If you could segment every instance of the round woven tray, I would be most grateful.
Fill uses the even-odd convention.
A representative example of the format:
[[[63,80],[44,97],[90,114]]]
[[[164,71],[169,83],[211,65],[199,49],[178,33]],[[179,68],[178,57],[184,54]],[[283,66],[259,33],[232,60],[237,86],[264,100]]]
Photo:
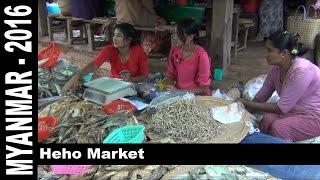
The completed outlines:
[[[219,136],[204,143],[240,143],[244,138],[247,135],[249,127],[246,124],[247,121],[249,121],[249,113],[245,110],[242,118],[240,122],[228,124],[224,125],[226,126]],[[220,99],[221,98],[214,98],[210,96],[196,96],[196,103],[201,106],[207,108],[208,108],[214,105],[215,106],[224,106],[232,104],[233,102]],[[150,133],[160,135],[150,130],[152,129],[149,129]],[[165,138],[167,137],[162,137]]]
[[[247,135],[249,128],[246,124],[249,119],[249,113],[245,110],[242,118],[240,122],[233,123],[229,124],[226,124],[226,128],[221,132],[220,136],[217,137],[213,139],[209,142],[207,143],[240,143],[244,138]],[[215,98],[207,96],[197,96],[196,98],[196,102],[200,105],[204,107],[210,107],[214,105],[217,106],[223,106],[232,104],[233,102],[220,99],[221,98]]]

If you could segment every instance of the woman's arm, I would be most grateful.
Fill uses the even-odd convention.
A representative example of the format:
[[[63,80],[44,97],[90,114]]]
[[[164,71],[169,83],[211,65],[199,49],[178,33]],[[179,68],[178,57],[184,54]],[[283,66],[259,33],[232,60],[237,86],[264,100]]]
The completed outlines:
[[[256,111],[260,111],[267,112],[271,113],[282,114],[282,112],[276,103],[268,103],[260,102],[250,101],[242,99],[239,99],[239,101],[243,103],[249,111],[249,112]]]
[[[147,75],[139,75],[141,76],[130,77],[128,81],[135,83],[143,81],[147,78]]]
[[[170,52],[168,57],[167,74],[167,84],[169,87],[169,89],[174,87],[175,85],[176,77],[177,73],[176,69],[174,65],[173,58],[174,47],[171,47]]]
[[[211,66],[211,62],[207,53],[202,52],[199,56],[200,56],[197,62],[198,64],[194,65],[198,68],[196,76],[196,84],[198,85],[197,88],[193,89],[193,92],[197,95],[204,95],[206,94],[211,82],[211,72],[210,68]]]
[[[94,71],[96,68],[94,64],[94,62],[91,62],[82,69],[67,82],[62,89],[61,93],[62,95],[66,95],[68,92],[69,91],[75,89],[78,85],[81,79],[86,75]]]
[[[190,91],[194,93],[196,95],[205,95],[206,93],[207,87],[198,87],[196,88],[195,88],[191,90]]]
[[[256,94],[253,101],[258,102],[267,102],[268,100],[272,95],[275,90],[275,84],[274,79],[277,70],[275,66],[273,68],[268,74],[265,81],[264,82],[262,87]]]
[[[103,48],[95,58],[93,61],[88,64],[75,75],[66,83],[62,89],[61,93],[63,95],[67,94],[67,92],[77,87],[81,79],[86,75],[92,72],[93,72],[107,60],[109,60],[110,48],[112,46],[107,46]]]

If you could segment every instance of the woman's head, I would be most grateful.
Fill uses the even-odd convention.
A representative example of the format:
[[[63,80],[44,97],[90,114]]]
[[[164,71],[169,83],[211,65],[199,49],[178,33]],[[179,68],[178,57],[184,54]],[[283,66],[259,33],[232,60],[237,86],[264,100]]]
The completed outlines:
[[[124,47],[129,45],[131,47],[135,45],[140,43],[140,37],[133,26],[127,23],[116,24],[113,36],[113,43],[114,47],[119,48]]]
[[[267,58],[268,64],[272,65],[285,63],[287,61],[295,57],[296,56],[301,56],[305,54],[308,50],[308,48],[301,43],[297,43],[297,37],[291,33],[287,32],[279,31],[270,36],[266,42],[266,46],[268,50]]]
[[[188,43],[196,43],[199,35],[199,25],[193,19],[189,19],[188,17],[188,19],[184,19],[179,21],[177,24],[177,34],[179,39],[183,44]]]

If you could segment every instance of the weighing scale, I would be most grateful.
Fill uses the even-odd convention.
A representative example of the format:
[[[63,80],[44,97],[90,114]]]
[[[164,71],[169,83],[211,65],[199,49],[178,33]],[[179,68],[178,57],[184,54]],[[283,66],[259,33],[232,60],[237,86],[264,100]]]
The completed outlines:
[[[83,85],[87,88],[84,91],[83,95],[83,99],[86,100],[93,102],[100,105],[107,104],[117,99],[128,96],[133,96],[137,94],[136,90],[135,92],[134,84],[130,82],[126,82],[120,79],[110,78],[106,77],[102,77],[100,78],[86,83]]]

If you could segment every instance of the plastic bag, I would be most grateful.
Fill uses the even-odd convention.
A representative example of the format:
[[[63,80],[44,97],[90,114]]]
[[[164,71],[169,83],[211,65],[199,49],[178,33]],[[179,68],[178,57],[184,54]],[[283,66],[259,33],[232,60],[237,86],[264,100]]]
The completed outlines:
[[[215,107],[211,107],[211,111],[212,115],[213,118],[221,123],[226,124],[235,123],[241,121],[241,119],[242,119],[245,107],[240,103],[233,103],[227,106]]]
[[[229,97],[226,93],[221,92],[220,88],[219,90],[218,88],[213,94],[212,92],[212,97],[220,98],[226,100],[231,100],[229,101],[233,100],[233,99]]]
[[[157,97],[150,102],[149,107],[150,108],[154,108],[156,109],[162,106],[162,105],[169,104],[182,99],[185,100],[190,100],[195,99],[195,95],[193,93],[182,91],[174,91],[176,92],[169,91],[165,91],[163,92],[157,93]]]
[[[144,99],[148,101],[149,102],[153,100],[156,96],[156,88],[154,84],[146,82],[141,83],[137,84],[136,83],[135,87],[138,94],[138,96],[139,96]]]
[[[261,75],[257,77],[252,79],[247,82],[244,88],[243,97],[245,99],[249,100],[253,100],[258,91],[262,88],[263,84],[266,79],[267,75]],[[267,102],[277,102],[280,98],[276,91],[275,91]]]
[[[52,67],[52,71],[54,82],[59,83],[57,84],[63,85],[69,81],[77,72],[78,70],[77,66],[64,59],[59,59],[59,61]]]
[[[59,56],[60,56],[60,49],[56,46],[54,42],[53,42],[45,49],[41,50],[38,54],[38,66],[45,68],[49,68],[55,65],[57,61]]]

